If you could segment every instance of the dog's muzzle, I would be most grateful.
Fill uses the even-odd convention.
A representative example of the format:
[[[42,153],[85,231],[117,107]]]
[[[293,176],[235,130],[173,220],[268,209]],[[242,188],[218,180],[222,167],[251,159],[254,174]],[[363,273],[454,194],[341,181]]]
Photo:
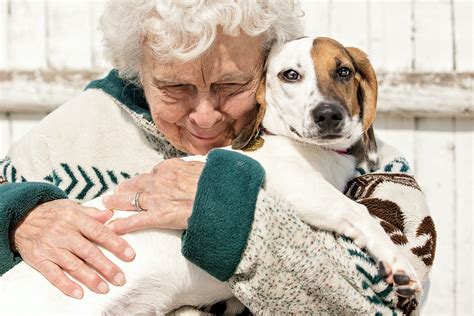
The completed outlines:
[[[325,137],[329,138],[334,137],[339,137],[344,125],[344,112],[342,106],[334,103],[321,102],[311,111],[311,115],[318,130],[319,137]]]

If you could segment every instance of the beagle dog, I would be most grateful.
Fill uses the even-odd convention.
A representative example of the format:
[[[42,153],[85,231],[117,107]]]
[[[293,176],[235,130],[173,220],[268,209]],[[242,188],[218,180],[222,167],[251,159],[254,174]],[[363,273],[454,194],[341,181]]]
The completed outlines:
[[[347,198],[342,192],[346,184],[353,176],[357,160],[366,159],[373,168],[377,167],[377,150],[372,126],[375,116],[377,93],[376,76],[365,54],[357,48],[348,48],[329,38],[299,38],[276,48],[271,52],[267,63],[265,79],[261,82],[257,96],[259,110],[256,121],[245,128],[233,143],[233,150],[252,147],[260,122],[266,132],[261,136],[265,144],[258,150],[241,152],[259,161],[267,173],[263,190],[271,190],[294,205],[301,219],[310,225],[350,237],[359,247],[364,247],[380,262],[389,282],[401,293],[413,294],[422,290],[415,270],[378,223],[369,213],[366,207]],[[0,278],[0,303],[2,314],[9,315],[72,315],[93,315],[162,314],[184,305],[203,306],[230,298],[232,294],[226,284],[215,279],[185,259],[181,254],[181,232],[157,229],[128,233],[124,237],[138,254],[133,262],[118,262],[117,258],[103,248],[104,253],[121,267],[127,276],[127,284],[122,287],[112,287],[107,295],[96,294],[86,289],[82,301],[67,297],[54,287],[40,274],[24,263],[20,263]],[[101,208],[101,200],[97,199],[85,204]],[[116,217],[130,216],[131,212],[117,211]]]

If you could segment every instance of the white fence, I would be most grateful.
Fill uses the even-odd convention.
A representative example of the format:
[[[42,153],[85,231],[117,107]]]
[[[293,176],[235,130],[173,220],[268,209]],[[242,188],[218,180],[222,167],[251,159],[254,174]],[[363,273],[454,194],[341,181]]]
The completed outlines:
[[[358,47],[368,52],[379,76],[380,89],[379,114],[375,124],[378,135],[404,152],[414,169],[418,180],[427,197],[438,230],[438,247],[433,271],[430,297],[424,315],[473,315],[473,216],[473,164],[474,112],[472,82],[473,78],[473,2],[458,0],[399,0],[395,1],[343,0],[329,0],[313,1],[305,0],[303,4],[308,34],[333,37],[347,45]],[[108,68],[101,55],[100,36],[96,29],[103,1],[0,0],[0,155],[5,154],[9,146],[47,113],[80,90],[86,82],[98,76]]]

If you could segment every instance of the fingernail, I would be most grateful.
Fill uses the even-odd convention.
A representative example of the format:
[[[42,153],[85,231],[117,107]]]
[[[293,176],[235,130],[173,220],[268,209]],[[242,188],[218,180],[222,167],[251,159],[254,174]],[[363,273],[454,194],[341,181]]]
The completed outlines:
[[[124,285],[125,283],[125,277],[123,273],[117,273],[114,278],[115,283],[118,285]]]
[[[78,290],[80,289],[75,289],[72,293],[72,297],[73,297],[77,299],[81,299],[82,297],[82,291]]]
[[[132,258],[135,254],[134,250],[132,248],[128,247],[124,250],[124,255],[129,258]]]
[[[100,293],[107,293],[109,291],[109,287],[108,286],[105,282],[101,282],[98,286],[97,288]]]

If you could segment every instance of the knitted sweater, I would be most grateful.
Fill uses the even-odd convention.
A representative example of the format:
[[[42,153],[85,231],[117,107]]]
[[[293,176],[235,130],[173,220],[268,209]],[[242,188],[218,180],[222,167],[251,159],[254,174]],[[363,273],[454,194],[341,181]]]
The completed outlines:
[[[310,227],[299,220],[293,208],[283,198],[261,189],[264,173],[260,165],[248,157],[228,151],[216,150],[210,153],[198,186],[193,212],[186,232],[183,236],[183,254],[190,260],[220,280],[228,280],[235,295],[256,314],[291,313],[321,313],[394,314],[414,310],[420,297],[407,303],[399,301],[390,285],[379,276],[374,260],[346,238]],[[9,183],[0,185],[0,275],[22,259],[9,249],[9,231],[34,205],[59,198],[67,198],[81,202],[100,196],[123,180],[140,173],[148,171],[161,160],[185,155],[170,144],[153,124],[142,90],[122,80],[114,70],[106,78],[90,83],[86,90],[50,114],[22,139],[13,145],[6,158],[0,161],[0,173]],[[436,235],[422,194],[414,181],[408,174],[410,170],[405,160],[389,146],[381,145],[382,172],[390,173],[364,175],[352,181],[348,194],[366,205],[381,221],[382,225],[390,235],[399,237],[399,245],[413,263],[422,281],[426,281],[434,254]],[[395,216],[384,216],[379,209],[386,206],[399,206]],[[360,166],[354,175],[367,174],[366,168]]]

